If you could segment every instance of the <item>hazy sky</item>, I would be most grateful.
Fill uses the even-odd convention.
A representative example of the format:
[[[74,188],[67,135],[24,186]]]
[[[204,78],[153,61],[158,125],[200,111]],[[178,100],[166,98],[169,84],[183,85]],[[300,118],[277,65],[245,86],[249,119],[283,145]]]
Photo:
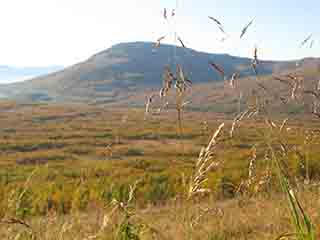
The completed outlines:
[[[176,0],[63,0],[2,0],[0,6],[0,28],[1,32],[0,49],[0,64],[20,66],[70,65],[84,60],[94,54],[120,42],[139,41],[152,41],[165,34],[173,31],[174,25],[187,47],[214,53],[229,53],[234,55],[251,56],[253,47],[257,45],[260,50],[260,56],[264,59],[289,59],[320,55],[320,1],[312,0],[305,1],[291,0],[206,0],[199,1],[191,0],[178,0],[178,5],[175,24],[167,24],[162,17],[162,12],[164,7],[171,9],[176,7]],[[217,18],[225,25],[225,29],[232,37],[224,43],[220,42],[222,35],[217,27],[208,18],[208,14]],[[300,42],[312,32],[315,42],[312,50],[307,46],[303,48],[298,47]],[[239,35],[243,27],[254,17],[254,23],[243,40],[239,42]],[[172,37],[165,42],[172,43]]]

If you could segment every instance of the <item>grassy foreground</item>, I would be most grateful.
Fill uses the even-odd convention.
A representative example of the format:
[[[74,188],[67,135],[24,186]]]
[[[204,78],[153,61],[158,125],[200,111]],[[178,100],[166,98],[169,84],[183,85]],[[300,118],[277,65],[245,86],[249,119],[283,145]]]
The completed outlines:
[[[296,231],[291,226],[290,210],[286,196],[281,190],[274,159],[276,154],[285,167],[285,177],[292,183],[300,202],[316,229],[319,225],[319,192],[318,181],[320,176],[318,122],[307,118],[291,117],[280,137],[272,125],[281,126],[283,117],[274,120],[270,126],[262,119],[245,119],[235,128],[232,139],[229,132],[234,122],[232,117],[220,114],[192,112],[184,114],[183,134],[179,137],[174,110],[145,121],[142,109],[105,109],[91,106],[75,105],[64,106],[54,105],[25,105],[3,104],[1,115],[0,189],[1,239],[276,239],[283,234],[292,234]],[[197,163],[201,148],[206,146],[222,121],[224,125],[213,145],[209,161],[215,164],[197,178],[197,172],[201,172]]]

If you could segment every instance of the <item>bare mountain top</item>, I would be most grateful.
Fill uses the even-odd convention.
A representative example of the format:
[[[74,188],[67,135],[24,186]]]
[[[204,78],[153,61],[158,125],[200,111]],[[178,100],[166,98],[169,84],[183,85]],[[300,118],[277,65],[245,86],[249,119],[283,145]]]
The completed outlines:
[[[38,101],[36,100],[55,101],[94,101],[106,103],[113,102],[125,101],[125,99],[134,99],[135,94],[143,92],[146,89],[156,88],[160,87],[162,80],[162,73],[165,65],[170,65],[174,70],[176,63],[180,63],[183,66],[184,70],[195,85],[216,82],[223,80],[214,70],[209,67],[208,62],[212,61],[223,67],[227,78],[235,72],[240,72],[242,77],[252,76],[254,73],[250,67],[251,59],[231,56],[226,54],[211,54],[169,45],[161,45],[160,48],[154,48],[154,43],[148,42],[134,42],[132,43],[121,43],[95,55],[85,61],[63,70],[49,75],[19,83],[0,86],[0,95],[16,99]],[[296,66],[296,61],[277,62],[275,61],[262,61],[258,70],[260,75],[269,75],[275,72],[289,71]],[[317,66],[319,61],[318,59],[306,59],[301,61],[302,65]]]

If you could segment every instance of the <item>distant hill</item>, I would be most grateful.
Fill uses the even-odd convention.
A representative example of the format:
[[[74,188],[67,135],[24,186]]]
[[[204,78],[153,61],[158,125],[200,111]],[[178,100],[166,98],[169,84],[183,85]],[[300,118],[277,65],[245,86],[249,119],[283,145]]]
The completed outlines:
[[[169,45],[161,45],[160,48],[154,48],[152,42],[133,42],[131,43],[121,43],[95,55],[85,61],[60,71],[44,76],[32,79],[24,82],[0,86],[0,95],[16,99],[38,101],[36,100],[55,101],[94,101],[105,103],[120,102],[133,96],[138,93],[140,94],[144,89],[157,88],[162,84],[162,73],[165,65],[169,65],[174,69],[177,62],[181,64],[191,80],[196,84],[202,84],[216,82],[223,80],[214,70],[209,67],[208,62],[212,61],[223,67],[227,77],[238,70],[243,78],[254,74],[249,66],[252,59],[246,58],[236,57],[226,54],[211,54]],[[296,66],[296,61],[287,61],[283,62],[271,61],[262,61],[259,67],[259,74],[265,75],[269,75],[274,72],[279,72],[291,69]],[[309,59],[307,64],[313,64],[316,59]]]
[[[50,73],[58,71],[63,69],[63,67],[62,66],[58,66],[38,67],[22,67],[2,66],[0,64],[0,84],[7,84],[9,83],[21,81],[33,78],[40,76],[46,75]]]

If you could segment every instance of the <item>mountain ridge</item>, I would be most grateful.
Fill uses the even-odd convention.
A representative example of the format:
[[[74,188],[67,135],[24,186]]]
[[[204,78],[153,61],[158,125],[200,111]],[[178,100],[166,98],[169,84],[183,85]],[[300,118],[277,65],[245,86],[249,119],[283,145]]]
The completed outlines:
[[[239,72],[243,78],[255,75],[250,65],[251,63],[251,58],[238,57],[227,54],[214,54],[202,52],[187,48],[183,48],[171,45],[163,44],[158,48],[154,48],[154,42],[139,42],[119,43],[103,51],[96,53],[86,60],[65,69],[40,77],[29,80],[24,82],[0,86],[0,95],[5,95],[9,98],[35,101],[39,100],[52,101],[80,101],[89,102],[94,99],[105,102],[115,102],[133,93],[140,92],[145,89],[161,87],[162,81],[162,73],[165,65],[169,65],[174,69],[177,63],[181,64],[184,70],[191,80],[196,84],[200,83],[217,82],[223,80],[219,74],[208,65],[209,61],[213,61],[224,68],[225,76],[229,77],[233,72]],[[259,74],[266,75],[296,68],[296,60],[290,61],[266,61],[262,60],[258,70]],[[318,63],[319,59],[311,59],[299,60],[303,62]]]

